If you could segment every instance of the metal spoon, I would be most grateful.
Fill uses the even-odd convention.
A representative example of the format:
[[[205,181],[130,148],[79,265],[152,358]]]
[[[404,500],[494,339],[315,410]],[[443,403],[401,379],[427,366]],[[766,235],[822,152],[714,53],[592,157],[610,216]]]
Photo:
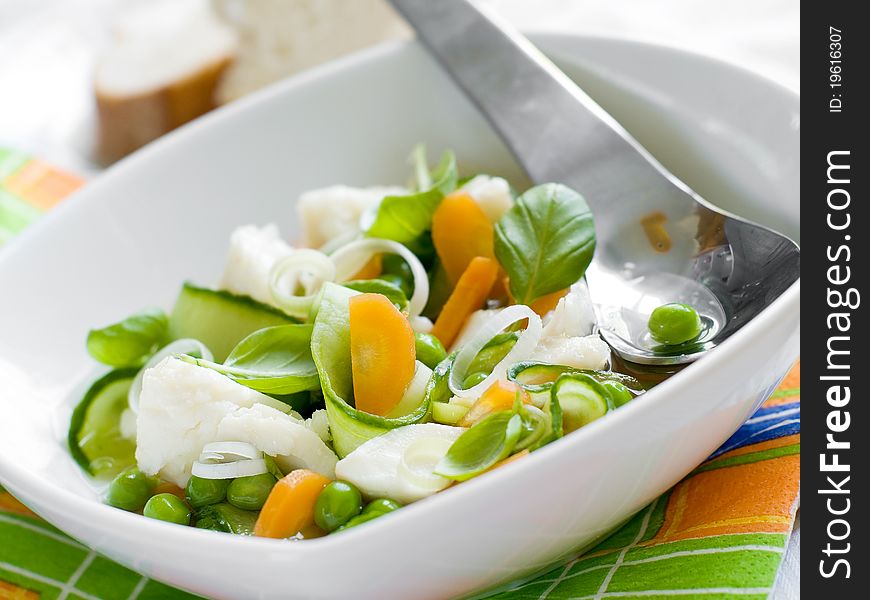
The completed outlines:
[[[483,7],[466,0],[390,0],[416,31],[420,39],[483,113],[534,182],[560,182],[581,192],[594,212],[597,240],[596,256],[586,275],[603,338],[625,360],[639,364],[672,365],[692,362],[733,334],[785,291],[800,275],[800,251],[795,243],[773,231],[721,211],[698,196],[664,168],[608,114],[518,32]],[[678,346],[658,346],[647,333],[647,319],[653,308],[672,301],[690,304],[702,315],[703,331],[696,339]]]

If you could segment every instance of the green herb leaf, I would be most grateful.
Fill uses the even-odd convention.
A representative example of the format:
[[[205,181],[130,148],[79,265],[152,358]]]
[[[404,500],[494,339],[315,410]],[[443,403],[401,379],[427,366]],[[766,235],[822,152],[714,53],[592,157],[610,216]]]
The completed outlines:
[[[518,198],[515,204],[495,225],[494,251],[499,262],[509,275],[511,294],[517,303],[527,304],[542,296],[569,287],[583,276],[592,259],[595,247],[595,233],[592,215],[586,202],[580,194],[563,185],[550,183],[533,187]]]
[[[159,309],[152,308],[141,311],[119,322],[100,329],[90,330],[87,339],[87,349],[93,358],[102,363],[115,367],[140,366],[155,352],[168,341],[168,318],[165,312]]]
[[[376,293],[384,295],[389,301],[395,305],[398,310],[403,311],[407,308],[408,300],[401,288],[393,283],[380,279],[371,279],[367,280],[355,280],[342,283],[343,286],[362,293]]]
[[[430,229],[433,214],[445,195],[455,190],[458,177],[455,157],[452,152],[446,152],[437,168],[431,175],[431,187],[410,195],[400,196],[389,196],[383,199],[378,209],[373,223],[366,232],[368,236],[393,240],[407,245],[417,240],[426,231]],[[418,181],[426,182],[417,174]]]
[[[511,454],[518,441],[523,429],[522,417],[512,411],[501,411],[488,416],[463,433],[452,445],[445,456],[436,466],[435,473],[454,480],[463,481],[480,474]]]
[[[319,378],[311,353],[310,342],[313,326],[305,324],[295,324],[269,327],[257,331],[244,338],[232,351],[223,364],[185,356],[180,357],[184,360],[219,372],[248,387],[266,394],[285,395],[319,388]]]

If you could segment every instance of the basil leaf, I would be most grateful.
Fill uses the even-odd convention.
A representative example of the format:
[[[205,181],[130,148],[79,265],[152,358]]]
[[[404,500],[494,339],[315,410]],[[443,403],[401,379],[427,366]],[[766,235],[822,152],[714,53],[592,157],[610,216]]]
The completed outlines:
[[[384,295],[389,301],[395,305],[398,310],[402,311],[406,310],[408,303],[408,299],[400,287],[390,282],[379,279],[371,279],[369,280],[355,280],[342,283],[343,286],[362,293],[376,293]]]
[[[550,183],[533,187],[518,198],[513,207],[495,225],[494,248],[496,257],[509,276],[511,294],[517,303],[527,304],[540,297],[568,287],[582,278],[592,259],[595,247],[595,233],[592,215],[586,202],[580,194],[563,185]]]
[[[463,433],[453,444],[434,470],[436,474],[458,481],[464,481],[482,473],[509,455],[516,445],[523,430],[522,416],[511,411],[501,411],[488,416]]]
[[[319,377],[311,354],[310,343],[313,326],[305,324],[294,324],[270,327],[258,330],[245,338],[234,348],[223,364],[185,356],[182,359],[219,372],[248,387],[266,394],[285,395],[319,388]]]
[[[452,152],[445,152],[439,165],[431,175],[432,183],[430,188],[409,195],[385,197],[380,204],[373,222],[366,232],[368,236],[393,240],[405,244],[409,244],[415,241],[426,231],[430,229],[433,214],[445,195],[455,190],[458,177],[455,157]]]
[[[168,341],[168,318],[165,312],[159,309],[152,308],[141,311],[119,322],[100,329],[90,330],[87,337],[87,350],[93,358],[102,363],[115,367],[139,366]]]

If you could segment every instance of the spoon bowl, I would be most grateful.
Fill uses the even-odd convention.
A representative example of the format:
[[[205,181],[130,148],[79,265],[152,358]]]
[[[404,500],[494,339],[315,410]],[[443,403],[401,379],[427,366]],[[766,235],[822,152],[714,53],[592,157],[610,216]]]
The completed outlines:
[[[510,25],[468,0],[390,0],[413,27],[424,45],[481,111],[535,183],[560,182],[583,194],[595,214],[597,246],[595,259],[586,274],[602,337],[625,361],[649,365],[675,365],[693,362],[736,332],[783,293],[800,275],[800,253],[796,244],[784,236],[713,207],[662,166],[626,130]],[[671,302],[690,303],[702,316],[705,326],[699,338],[678,346],[661,346],[650,339],[644,325],[654,307]]]

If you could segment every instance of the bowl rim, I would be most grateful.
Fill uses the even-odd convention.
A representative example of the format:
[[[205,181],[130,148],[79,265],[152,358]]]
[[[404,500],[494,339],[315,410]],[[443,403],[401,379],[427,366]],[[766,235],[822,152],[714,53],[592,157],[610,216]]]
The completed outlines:
[[[40,497],[53,496],[56,503],[75,515],[72,519],[80,523],[102,522],[100,529],[120,528],[128,535],[158,533],[165,544],[195,540],[209,541],[209,552],[220,552],[227,543],[242,551],[263,552],[281,550],[282,558],[328,552],[337,544],[345,544],[351,541],[364,545],[369,536],[381,535],[387,527],[399,527],[430,506],[446,510],[448,505],[461,505],[463,496],[483,488],[479,479],[493,484],[537,467],[538,463],[551,457],[573,452],[578,444],[595,444],[586,438],[595,438],[604,427],[613,427],[627,419],[639,419],[669,400],[669,391],[676,386],[689,386],[703,378],[705,372],[730,356],[735,356],[770,323],[787,317],[800,308],[800,278],[779,297],[715,350],[716,361],[706,357],[665,381],[651,391],[657,402],[631,403],[601,422],[594,422],[556,444],[551,444],[507,469],[500,469],[481,475],[475,485],[454,486],[436,495],[407,506],[375,528],[360,528],[336,538],[331,536],[309,540],[302,544],[288,544],[284,541],[253,537],[221,535],[217,532],[179,527],[118,510],[55,485],[0,456],[0,481],[27,496]],[[292,93],[323,78],[329,78],[368,62],[419,45],[415,39],[387,42],[326,63],[280,81],[210,113],[173,131],[118,162],[4,247],[0,260],[0,264],[27,250],[32,238],[39,235],[43,224],[62,218],[70,211],[78,209],[80,203],[99,197],[101,187],[114,180],[126,177],[127,171],[172,144],[237,113],[256,109],[257,105],[270,99]],[[663,44],[598,35],[531,32],[530,36],[534,44],[591,42],[618,45],[637,51],[650,50],[715,66],[796,100],[800,95],[780,84],[738,65],[716,58]]]

